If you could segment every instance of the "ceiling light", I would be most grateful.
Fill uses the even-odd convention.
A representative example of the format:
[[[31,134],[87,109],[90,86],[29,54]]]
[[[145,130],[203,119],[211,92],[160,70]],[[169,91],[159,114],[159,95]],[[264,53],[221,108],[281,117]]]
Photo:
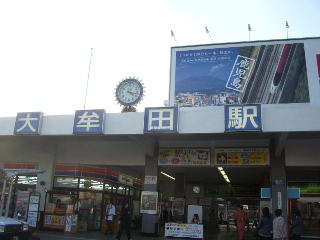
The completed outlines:
[[[160,173],[162,174],[174,180],[175,180],[175,178],[163,172]]]

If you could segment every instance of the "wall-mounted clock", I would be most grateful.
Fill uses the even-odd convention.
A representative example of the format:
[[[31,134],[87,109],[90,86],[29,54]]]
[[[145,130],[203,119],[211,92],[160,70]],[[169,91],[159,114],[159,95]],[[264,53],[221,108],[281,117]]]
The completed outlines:
[[[196,194],[200,193],[200,186],[193,186],[193,193],[198,193]]]
[[[141,100],[143,99],[145,90],[142,81],[137,78],[133,77],[133,78],[129,77],[129,78],[124,79],[120,82],[119,83],[116,88],[115,95],[116,100],[119,104],[124,106],[127,107],[134,106],[140,103]]]

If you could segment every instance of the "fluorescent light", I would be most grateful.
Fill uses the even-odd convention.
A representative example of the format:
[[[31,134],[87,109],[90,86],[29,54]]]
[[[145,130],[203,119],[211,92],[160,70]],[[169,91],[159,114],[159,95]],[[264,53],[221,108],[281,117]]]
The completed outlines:
[[[175,178],[163,172],[160,173],[162,174],[174,180],[175,180]]]
[[[224,178],[226,182],[230,182],[230,181],[226,173],[223,169],[222,167],[218,167],[218,169]]]

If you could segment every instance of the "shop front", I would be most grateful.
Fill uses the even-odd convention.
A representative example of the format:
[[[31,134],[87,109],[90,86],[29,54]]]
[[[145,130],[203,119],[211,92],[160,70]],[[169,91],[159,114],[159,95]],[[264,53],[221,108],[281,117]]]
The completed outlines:
[[[106,227],[105,218],[106,207],[108,200],[112,200],[112,201],[116,208],[116,215],[114,219],[116,221],[119,219],[121,210],[121,205],[124,200],[129,201],[132,212],[133,225],[140,225],[135,222],[136,219],[141,219],[140,210],[140,199],[142,183],[139,179],[134,179],[129,176],[124,176],[123,174],[106,169],[93,167],[62,165],[56,165],[56,174],[60,175],[54,177],[53,192],[55,200],[60,197],[64,200],[63,196],[58,196],[59,192],[68,192],[74,194],[73,199],[65,199],[65,201],[74,204],[74,212],[78,214],[78,221],[85,225],[86,230],[100,230],[104,231]],[[80,171],[61,171],[62,168],[67,169],[74,168]],[[69,176],[72,175],[81,175],[79,176]],[[65,176],[61,176],[63,172]],[[120,181],[120,176],[122,181]]]

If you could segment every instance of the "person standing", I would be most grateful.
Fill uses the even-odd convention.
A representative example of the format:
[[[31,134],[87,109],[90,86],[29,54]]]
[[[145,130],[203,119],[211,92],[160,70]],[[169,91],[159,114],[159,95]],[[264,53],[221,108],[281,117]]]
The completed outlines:
[[[113,228],[112,228],[114,217],[116,213],[116,211],[115,206],[111,203],[113,203],[111,199],[108,199],[107,201],[106,212],[107,228],[106,232],[105,230],[105,236],[108,233],[113,234]]]
[[[303,220],[301,216],[300,210],[297,208],[296,207],[293,211],[293,215],[295,216],[295,219],[292,224],[292,228],[293,240],[301,240],[301,237],[303,229]]]
[[[121,211],[120,222],[119,220],[120,228],[117,234],[116,239],[116,240],[120,240],[122,234],[125,229],[127,236],[128,240],[131,240],[130,229],[131,222],[130,220],[130,216],[129,205],[127,201],[124,201],[122,205]]]
[[[236,225],[237,225],[239,237],[239,240],[245,240],[244,233],[245,228],[247,220],[248,220],[247,213],[243,211],[243,207],[242,205],[238,205],[238,211],[234,217]]]
[[[284,215],[283,211],[280,209],[276,209],[275,212],[276,217],[273,221],[273,236],[274,240],[284,240],[288,239],[287,228],[287,226],[284,220],[283,214]]]
[[[260,240],[272,240],[271,233],[273,229],[273,216],[274,215],[270,214],[269,209],[268,207],[264,207],[262,211],[262,217],[260,218],[258,226],[257,226],[259,237]]]
[[[219,215],[220,219],[220,224],[224,223],[223,222],[223,211],[221,211]]]
[[[168,211],[166,207],[164,207],[163,214],[163,223],[164,227],[166,222],[167,224],[168,220],[168,215],[169,215]]]

